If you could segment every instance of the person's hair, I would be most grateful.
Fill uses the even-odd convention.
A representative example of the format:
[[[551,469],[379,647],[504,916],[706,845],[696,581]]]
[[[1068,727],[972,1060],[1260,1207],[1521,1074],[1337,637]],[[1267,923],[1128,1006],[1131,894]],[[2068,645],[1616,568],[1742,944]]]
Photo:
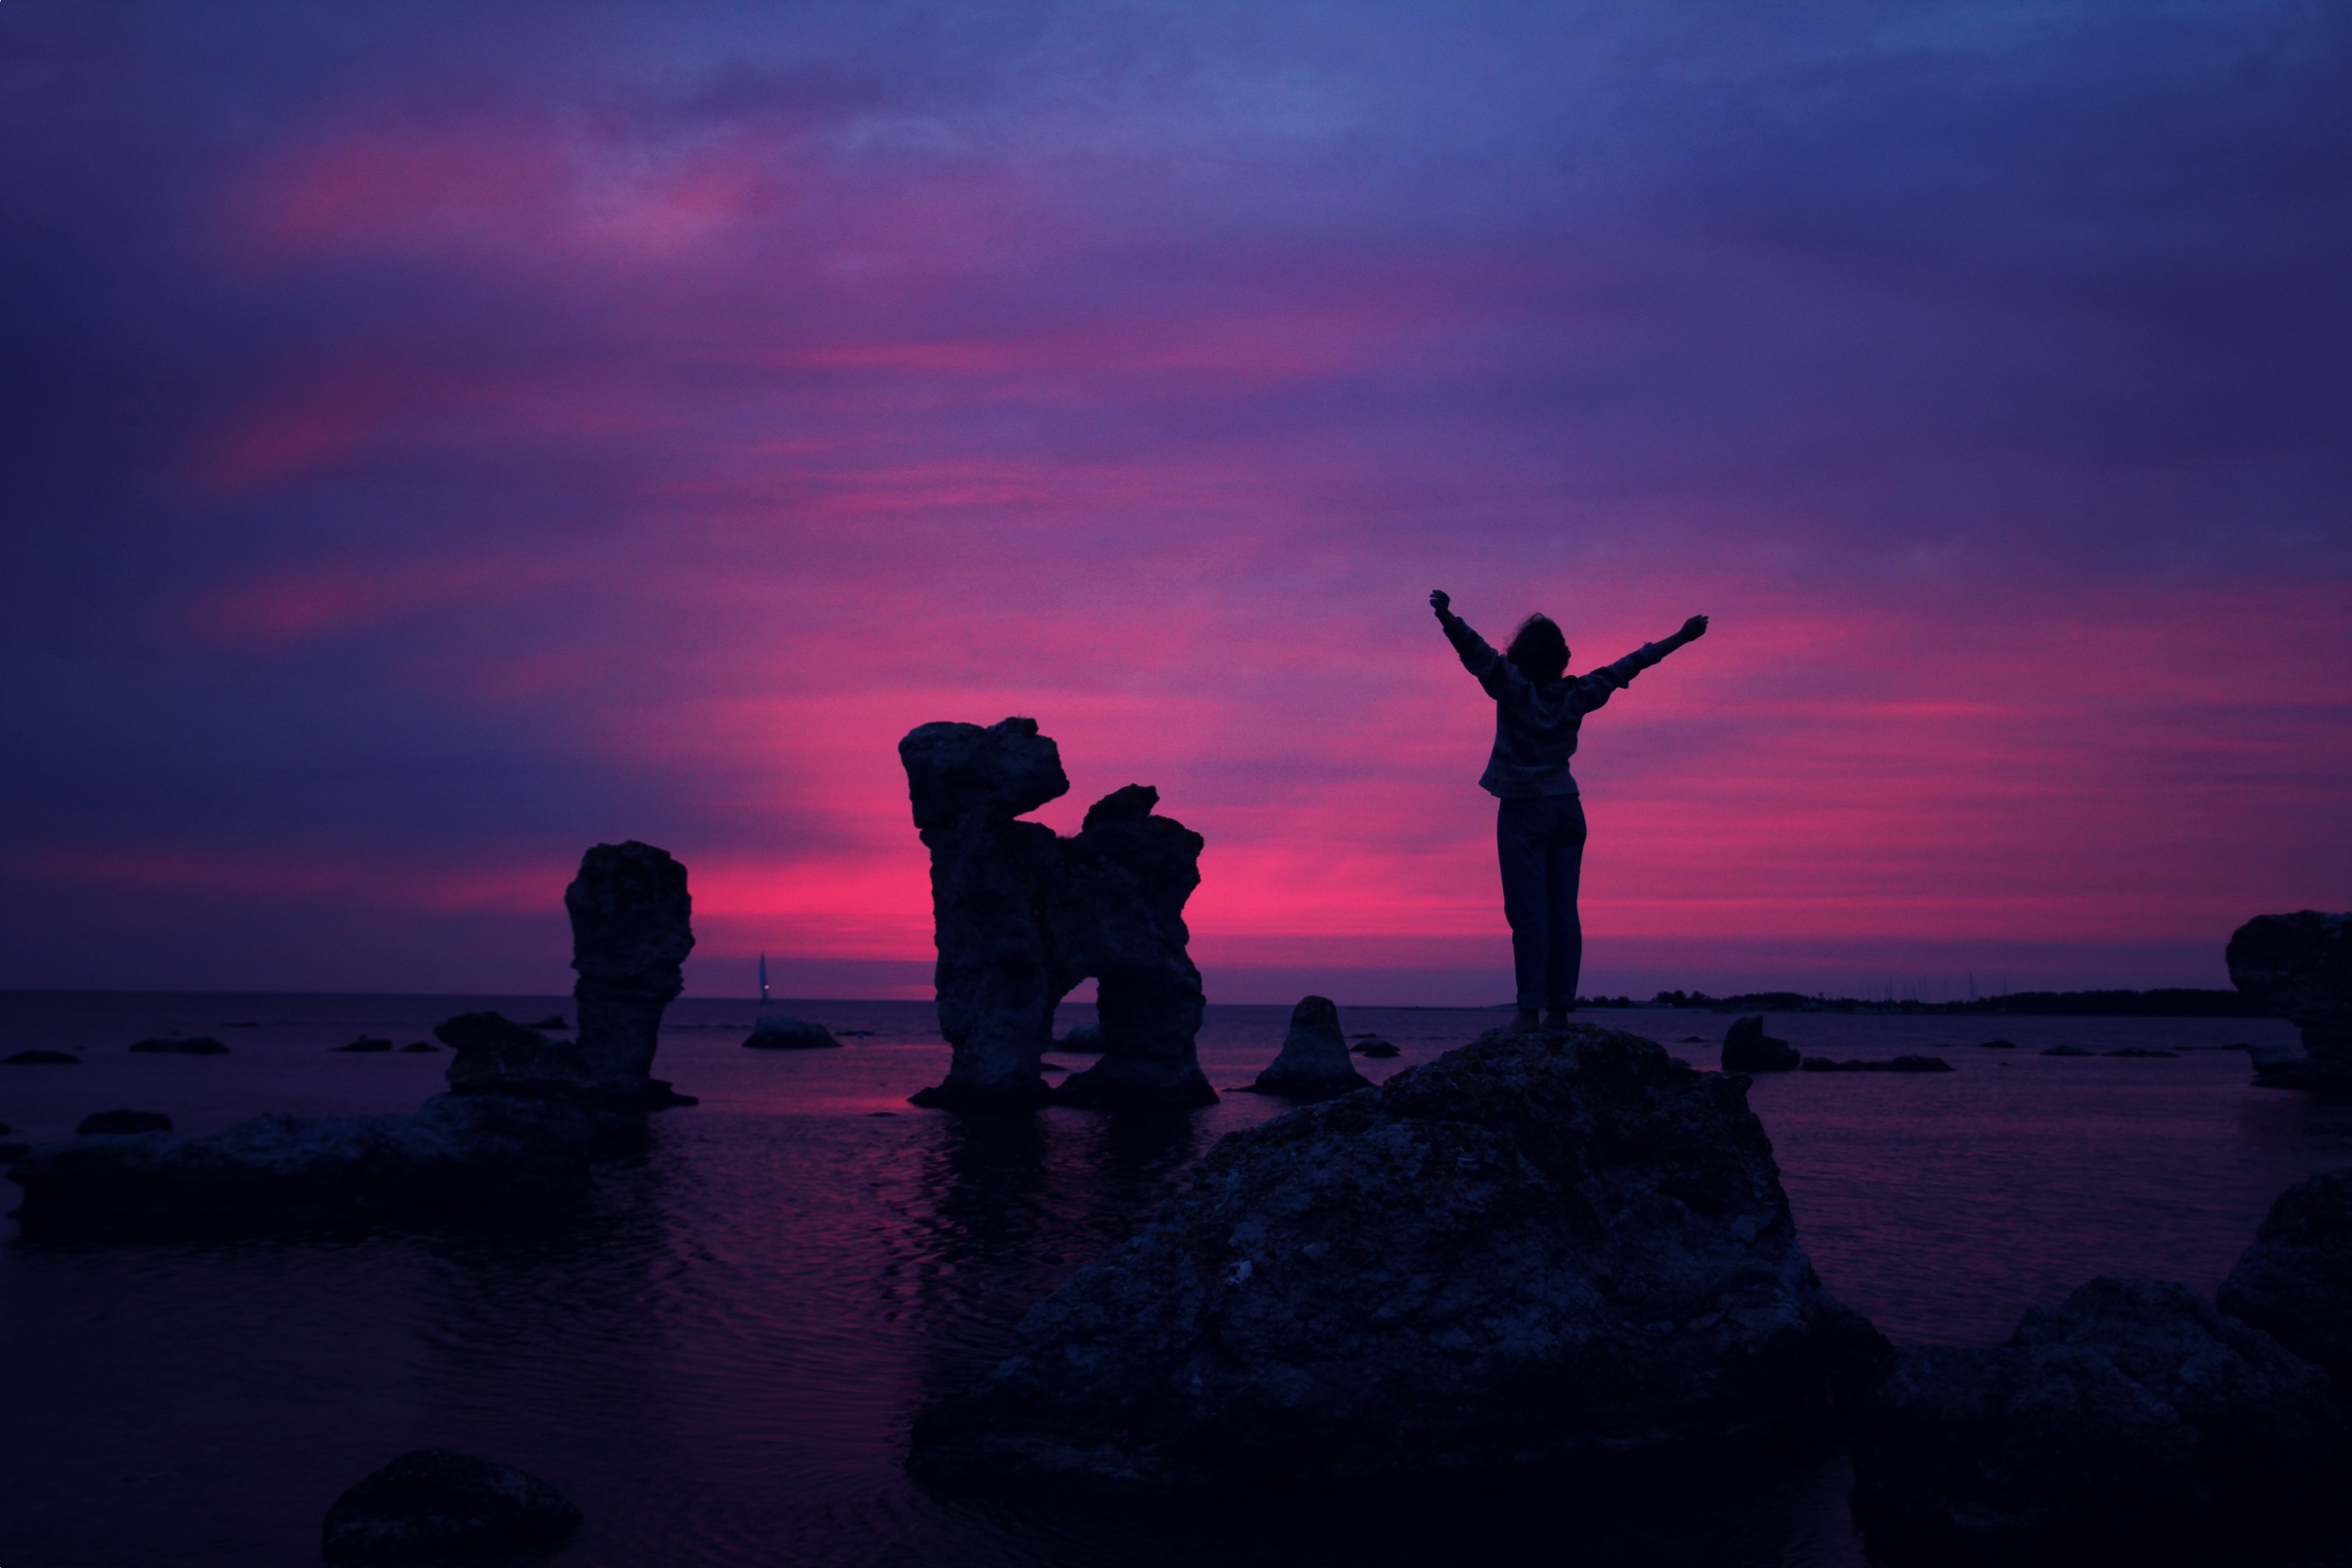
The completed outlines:
[[[1514,632],[1505,656],[1531,680],[1538,684],[1558,680],[1566,673],[1570,650],[1559,627],[1548,616],[1538,612],[1527,617]]]

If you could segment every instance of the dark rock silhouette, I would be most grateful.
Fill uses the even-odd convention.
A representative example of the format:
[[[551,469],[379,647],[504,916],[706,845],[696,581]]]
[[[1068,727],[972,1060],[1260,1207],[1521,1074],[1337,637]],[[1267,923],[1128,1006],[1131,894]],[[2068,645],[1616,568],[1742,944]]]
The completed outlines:
[[[1495,1032],[1372,1089],[1306,1108],[1223,1140],[1138,1235],[1074,1277],[1024,1318],[1011,1354],[973,1389],[919,1419],[910,1462],[919,1477],[948,1485],[1022,1479],[1131,1486],[1240,1480],[1265,1484],[1669,1450],[1685,1442],[1780,1442],[1816,1433],[1885,1361],[1884,1339],[1825,1293],[1799,1245],[1764,1130],[1746,1104],[1747,1079],[1678,1068],[1650,1040],[1582,1025],[1535,1037]]]
[[[125,1135],[156,1131],[171,1131],[173,1124],[167,1114],[132,1110],[119,1110],[90,1114],[76,1127],[76,1135]]]
[[[1800,1053],[1787,1041],[1764,1035],[1762,1016],[1737,1019],[1729,1027],[1723,1042],[1722,1068],[1724,1071],[1754,1073],[1794,1069],[1800,1065]]]
[[[2177,1058],[2179,1053],[2161,1048],[2140,1047],[2127,1047],[2108,1050],[2101,1054],[2112,1058]]]
[[[1936,1057],[1906,1054],[1885,1059],[1854,1059],[1838,1060],[1819,1057],[1804,1058],[1801,1064],[1802,1070],[1816,1072],[1871,1072],[1927,1073],[1948,1072],[1955,1070],[1945,1059]]]
[[[2097,1054],[2087,1047],[2068,1044],[2060,1044],[2044,1049],[2038,1054],[2046,1057],[2089,1057]]]
[[[2242,994],[2269,1012],[2294,1023],[2301,1032],[2305,1054],[2299,1058],[2255,1054],[2256,1081],[2265,1086],[2305,1089],[2330,1096],[2352,1096],[2352,914],[2309,911],[2256,917],[2239,928],[2227,945],[2226,959],[2232,982]]]
[[[1194,1042],[1204,1005],[1199,973],[1189,958],[1182,909],[1197,882],[1201,837],[1155,811],[1157,791],[1132,784],[1097,802],[1072,839],[1018,817],[1068,790],[1055,745],[1028,719],[1012,718],[988,728],[948,722],[921,725],[899,743],[916,826],[930,855],[938,963],[935,976],[941,1027],[954,1051],[945,1081],[912,1098],[919,1104],[972,1110],[1024,1109],[1047,1100],[1097,1106],[1207,1104],[1216,1097],[1198,1068]],[[1039,1068],[1058,1001],[1087,975],[1097,978],[1101,1059],[1049,1091]]]
[[[1981,1349],[1906,1349],[1867,1405],[1854,1441],[1855,1512],[1869,1536],[1874,1560],[2129,1562],[2137,1552],[2157,1552],[2168,1561],[2187,1546],[2224,1537],[2233,1548],[2324,1524],[2338,1512],[2347,1428],[2325,1374],[2258,1330],[2223,1314],[2184,1286],[2102,1278],[2077,1289],[2062,1307],[2032,1310],[2005,1345]]]
[[[503,1093],[531,1097],[577,1095],[593,1100],[598,1098],[574,1042],[551,1040],[539,1032],[492,1011],[458,1015],[434,1026],[435,1037],[457,1054],[444,1072],[453,1093]]]
[[[399,1048],[405,1053],[425,1054],[437,1053],[440,1047],[430,1042],[421,1040],[413,1042]]]
[[[1375,1038],[1355,1048],[1357,1053],[1370,1059],[1385,1059],[1395,1058],[1401,1055],[1400,1047],[1383,1039]]]
[[[347,1044],[329,1048],[331,1052],[352,1053],[375,1053],[392,1051],[394,1044],[389,1039],[362,1036]]]
[[[552,1030],[560,1031],[568,1029],[570,1026],[562,1015],[559,1013],[550,1015],[533,1023],[530,1026],[542,1031]]]
[[[323,1557],[330,1563],[387,1564],[439,1563],[452,1557],[473,1559],[556,1545],[573,1535],[581,1522],[580,1510],[550,1484],[520,1470],[447,1449],[425,1449],[404,1454],[352,1486],[330,1508],[323,1523]]]
[[[1306,1100],[1328,1099],[1370,1086],[1370,1081],[1354,1068],[1335,1004],[1318,995],[1308,995],[1296,1005],[1280,1054],[1250,1087],[1254,1091]]]
[[[638,841],[592,847],[563,898],[573,932],[578,1053],[588,1094],[604,1104],[648,1110],[682,1102],[667,1084],[650,1077],[663,1011],[682,989],[682,963],[694,946],[686,868],[665,851]]]
[[[2016,1043],[2002,1038],[1980,1042],[1979,1048],[1990,1049],[2018,1049]]]
[[[1068,1054],[1099,1055],[1103,1048],[1101,1030],[1099,1024],[1088,1023],[1076,1026],[1045,1047],[1049,1051]]]
[[[27,1049],[18,1051],[0,1058],[0,1065],[33,1066],[37,1065],[79,1065],[79,1058],[70,1053],[47,1049]]]
[[[777,1014],[758,1016],[752,1033],[742,1042],[746,1047],[766,1049],[838,1048],[842,1044],[824,1026],[792,1016]]]
[[[2326,1369],[2341,1392],[2352,1396],[2352,1168],[2319,1174],[2288,1189],[2275,1201],[2256,1237],[2216,1295],[2221,1310],[2270,1333],[2294,1352]]]
[[[195,1055],[211,1056],[229,1054],[229,1047],[209,1036],[188,1037],[161,1037],[145,1039],[134,1043],[128,1047],[132,1053]]]

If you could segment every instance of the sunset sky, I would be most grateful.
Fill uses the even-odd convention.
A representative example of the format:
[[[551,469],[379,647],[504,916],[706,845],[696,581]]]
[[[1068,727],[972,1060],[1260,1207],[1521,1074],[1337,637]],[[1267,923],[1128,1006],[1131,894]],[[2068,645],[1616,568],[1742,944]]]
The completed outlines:
[[[0,9],[0,592],[1,986],[561,991],[571,983],[560,892],[588,844],[636,837],[688,863],[697,913],[689,994],[745,995],[763,949],[783,994],[928,996],[928,889],[894,742],[919,722],[1031,715],[1059,742],[1074,791],[1039,816],[1069,832],[1092,799],[1133,780],[1209,840],[1190,921],[1213,1001],[1498,1002],[1509,990],[1484,766],[1492,712],[1430,617],[1432,587],[1494,640],[1538,606],[1564,622],[1580,670],[1708,613],[1714,628],[1585,722],[1587,991],[2222,984],[2221,943],[2252,913],[2352,906],[2352,17],[2337,4],[7,4]]]

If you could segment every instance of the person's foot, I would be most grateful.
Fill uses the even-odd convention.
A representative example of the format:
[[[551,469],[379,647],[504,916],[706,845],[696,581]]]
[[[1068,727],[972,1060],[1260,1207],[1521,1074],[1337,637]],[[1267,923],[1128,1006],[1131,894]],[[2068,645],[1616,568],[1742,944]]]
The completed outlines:
[[[1543,1027],[1547,1030],[1557,1030],[1570,1027],[1570,1010],[1563,1008],[1552,1008],[1548,1011],[1543,1021]]]
[[[1524,1035],[1538,1033],[1541,1029],[1541,1022],[1538,1011],[1531,1009],[1521,1009],[1516,1015],[1512,1022],[1507,1027],[1507,1032],[1514,1035]]]

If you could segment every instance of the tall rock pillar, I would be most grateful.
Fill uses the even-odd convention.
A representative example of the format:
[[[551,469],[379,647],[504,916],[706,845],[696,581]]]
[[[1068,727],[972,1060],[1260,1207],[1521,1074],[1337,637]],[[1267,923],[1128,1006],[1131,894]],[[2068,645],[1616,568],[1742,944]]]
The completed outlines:
[[[665,851],[639,841],[592,847],[564,897],[573,932],[579,1054],[585,1089],[592,1098],[606,1104],[648,1108],[677,1102],[668,1085],[650,1076],[663,1011],[682,989],[682,962],[694,947],[686,868]]]

